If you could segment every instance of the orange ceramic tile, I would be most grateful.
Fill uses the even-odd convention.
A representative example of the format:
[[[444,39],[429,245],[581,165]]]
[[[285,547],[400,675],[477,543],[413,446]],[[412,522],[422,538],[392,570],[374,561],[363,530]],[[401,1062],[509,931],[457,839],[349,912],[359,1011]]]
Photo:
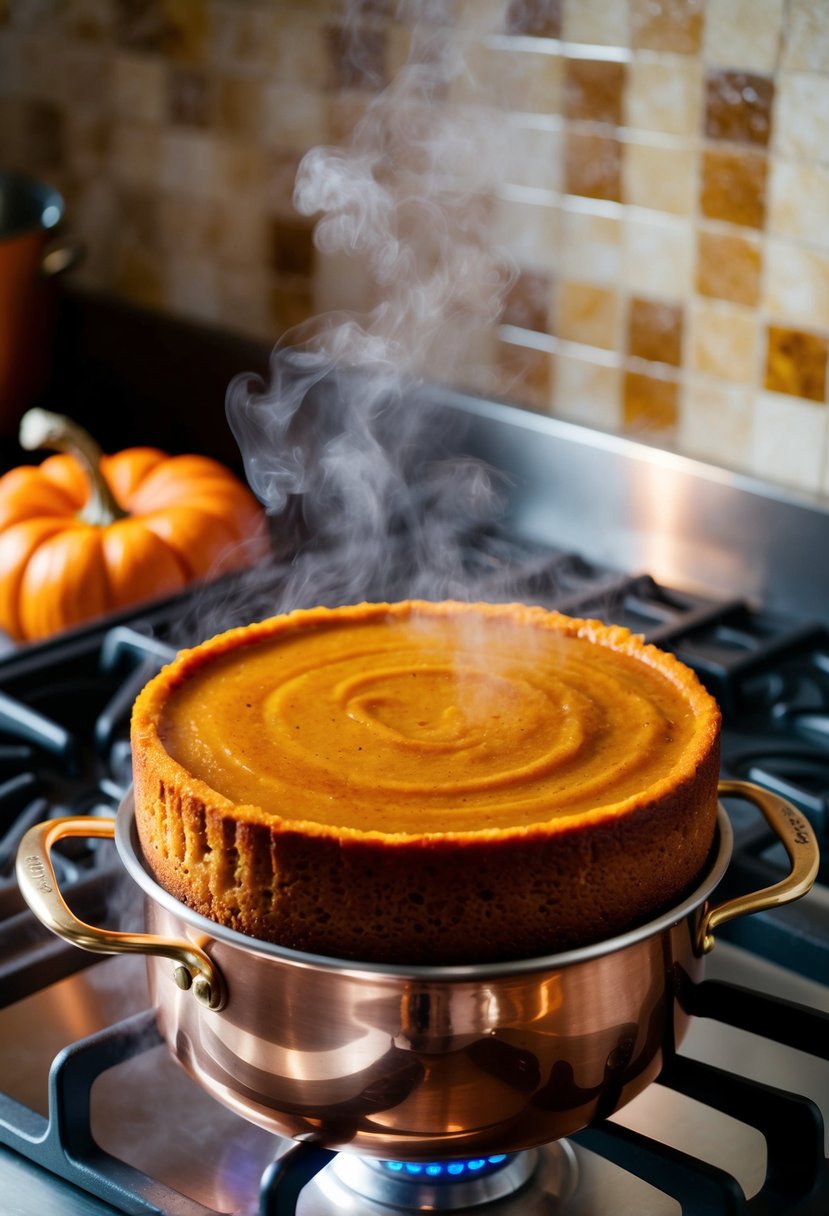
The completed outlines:
[[[537,36],[558,39],[561,33],[561,0],[509,0],[505,17],[505,28],[507,33]]]
[[[165,17],[162,0],[114,0],[115,37],[118,44],[122,47],[141,52],[159,52],[165,47]]]
[[[624,375],[622,413],[624,429],[638,433],[654,431],[665,432],[675,428],[679,417],[679,400],[678,385],[676,381],[629,370]]]
[[[233,136],[261,137],[264,130],[265,116],[265,84],[259,77],[239,74],[219,76],[217,87],[217,100],[218,122],[221,129]]]
[[[64,114],[62,108],[48,101],[31,100],[24,103],[23,110],[23,137],[27,155],[38,169],[51,170],[60,168],[63,164],[65,139],[64,128]]]
[[[608,350],[614,349],[618,340],[617,328],[619,311],[619,297],[617,293],[602,287],[579,282],[563,281],[557,287],[554,331],[557,336],[567,340]]]
[[[331,26],[325,32],[325,41],[328,61],[329,87],[336,90],[380,91],[387,84],[387,68],[386,61],[387,43],[385,30],[379,26],[355,25],[346,26]]]
[[[496,349],[496,374],[499,393],[509,400],[542,412],[547,412],[550,407],[553,377],[553,356],[548,352],[507,342],[498,342]]]
[[[578,59],[567,59],[565,66],[564,97],[564,113],[567,118],[607,123],[618,127],[622,121],[622,103],[626,74],[626,64],[611,61]]]
[[[630,355],[649,360],[679,366],[682,361],[684,314],[682,307],[661,301],[632,297],[629,303],[627,329],[627,350]]]
[[[706,217],[761,229],[764,223],[767,162],[765,153],[743,150],[713,148],[704,152],[702,160],[702,176],[700,194],[700,207]]]
[[[631,0],[630,22],[631,26],[631,46],[636,49],[695,54],[700,50],[703,24],[703,0]]]
[[[277,218],[271,224],[271,249],[270,264],[279,275],[311,276],[314,265],[313,227],[308,221]]]
[[[207,62],[210,46],[210,6],[207,0],[161,0],[164,25],[164,49],[167,55],[176,60],[193,64],[203,64]]]
[[[567,131],[565,141],[565,191],[570,194],[600,199],[621,201],[621,146],[618,140],[603,136]]]
[[[769,143],[775,87],[772,78],[751,73],[727,70],[709,70],[706,79],[706,99],[705,132],[710,138],[765,147]]]
[[[696,276],[696,287],[701,294],[731,301],[739,304],[756,305],[759,299],[761,260],[761,253],[758,245],[736,235],[699,231]]]
[[[275,337],[295,327],[314,313],[314,305],[310,288],[306,285],[296,282],[287,285],[283,282],[273,281],[268,290],[268,313]]]
[[[768,326],[765,387],[771,390],[815,401],[824,402],[826,395],[826,376],[828,343],[826,336],[777,326]]]
[[[210,126],[214,117],[214,96],[209,75],[204,69],[184,66],[172,66],[168,72],[167,83],[167,116],[171,122],[185,126],[202,127]]]
[[[519,272],[507,294],[501,319],[503,323],[521,328],[543,332],[550,332],[550,316],[552,297],[552,280],[548,274],[526,270]]]

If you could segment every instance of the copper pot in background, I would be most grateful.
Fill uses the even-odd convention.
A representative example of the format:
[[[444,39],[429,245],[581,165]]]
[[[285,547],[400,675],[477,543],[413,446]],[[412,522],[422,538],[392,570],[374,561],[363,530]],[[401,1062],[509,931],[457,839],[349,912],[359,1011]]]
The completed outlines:
[[[56,314],[58,277],[80,259],[80,246],[69,239],[55,240],[55,232],[64,215],[64,201],[60,193],[48,184],[15,172],[0,170],[0,436],[14,433],[21,416],[45,385],[50,365],[52,337]]]
[[[732,836],[727,813],[720,807],[717,845],[696,890],[655,920],[616,938],[554,956],[482,965],[431,967],[372,964],[309,955],[244,936],[193,913],[155,882],[141,856],[130,797],[114,822],[93,817],[51,820],[31,828],[19,847],[17,873],[23,896],[43,923],[76,946],[102,953],[145,952],[159,1028],[175,1058],[219,1101],[270,1132],[374,1157],[419,1159],[514,1151],[564,1137],[620,1108],[649,1084],[681,1041],[689,1020],[683,995],[698,981],[717,926],[734,917],[797,898],[810,889],[818,868],[818,849],[808,822],[784,799],[744,782],[720,782],[720,793],[755,802],[778,834],[790,857],[792,872],[773,887],[718,903],[710,900],[731,859]],[[78,921],[60,896],[49,850],[67,836],[112,837],[126,869],[144,893],[147,934],[117,933]]]

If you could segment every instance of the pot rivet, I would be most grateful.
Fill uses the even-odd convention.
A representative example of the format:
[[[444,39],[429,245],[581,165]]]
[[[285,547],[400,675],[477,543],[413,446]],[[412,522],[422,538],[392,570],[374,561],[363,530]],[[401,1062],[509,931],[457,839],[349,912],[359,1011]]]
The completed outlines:
[[[213,999],[211,986],[210,983],[204,976],[198,975],[193,982],[193,993],[196,1000],[203,1005],[210,1008]]]
[[[178,965],[174,971],[174,979],[177,986],[184,991],[188,990],[192,984],[192,977],[188,969],[183,965]]]

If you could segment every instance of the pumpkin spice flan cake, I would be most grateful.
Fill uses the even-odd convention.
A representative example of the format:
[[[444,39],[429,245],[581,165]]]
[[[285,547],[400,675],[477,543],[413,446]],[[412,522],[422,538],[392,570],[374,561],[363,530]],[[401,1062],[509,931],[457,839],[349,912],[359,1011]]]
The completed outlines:
[[[314,954],[388,963],[468,963],[538,956],[607,938],[645,921],[677,902],[699,876],[714,841],[716,820],[720,717],[717,705],[689,668],[623,629],[521,605],[408,602],[300,610],[225,633],[180,654],[138,695],[132,725],[136,817],[143,855],[161,886],[199,913],[246,934]]]

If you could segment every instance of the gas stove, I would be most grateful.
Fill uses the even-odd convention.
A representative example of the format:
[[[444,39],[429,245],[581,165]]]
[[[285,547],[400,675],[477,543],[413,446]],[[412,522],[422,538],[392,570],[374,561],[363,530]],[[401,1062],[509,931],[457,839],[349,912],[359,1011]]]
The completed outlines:
[[[296,586],[296,559],[247,584],[244,575],[0,657],[0,1187],[10,1216],[92,1213],[259,1216],[389,1216],[390,1212],[471,1210],[485,1214],[757,1213],[815,1214],[829,1210],[829,1169],[823,1120],[829,1113],[829,870],[825,862],[816,888],[799,903],[737,920],[719,930],[703,983],[687,993],[692,1025],[680,1051],[641,1095],[613,1116],[561,1142],[520,1154],[425,1162],[369,1160],[275,1139],[218,1104],[176,1066],[156,1031],[141,959],[96,959],[47,934],[24,905],[12,876],[16,845],[31,823],[66,814],[112,815],[130,787],[129,712],[137,690],[177,648],[215,630],[285,607],[285,586]],[[502,516],[469,532],[451,582],[453,595],[495,600],[518,599],[629,626],[694,667],[724,708],[723,776],[750,779],[786,796],[811,821],[829,859],[829,568],[819,559],[829,539],[826,509],[652,449],[485,401],[445,393],[456,453],[497,468],[510,489]],[[74,910],[88,921],[134,929],[141,921],[140,901],[107,842],[66,842],[55,854],[62,888]],[[746,803],[727,801],[736,843],[723,894],[769,885],[787,867],[764,824]],[[405,594],[404,561],[386,563],[384,584],[364,588],[371,599]]]

